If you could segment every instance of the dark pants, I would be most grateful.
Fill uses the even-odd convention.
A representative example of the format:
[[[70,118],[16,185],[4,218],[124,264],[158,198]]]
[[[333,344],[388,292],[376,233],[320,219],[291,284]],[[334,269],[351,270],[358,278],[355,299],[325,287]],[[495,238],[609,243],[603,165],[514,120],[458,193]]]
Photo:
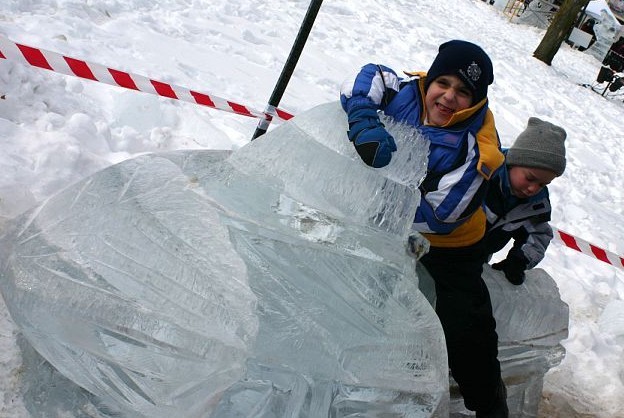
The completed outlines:
[[[500,363],[497,358],[498,352],[498,338],[489,293],[481,276],[484,263],[487,257],[483,242],[471,246],[459,248],[449,248],[431,247],[429,252],[420,260],[434,280],[436,292],[436,311],[444,330],[449,358],[449,366],[454,379],[458,384],[467,408],[471,410],[489,410],[497,401],[501,379]]]

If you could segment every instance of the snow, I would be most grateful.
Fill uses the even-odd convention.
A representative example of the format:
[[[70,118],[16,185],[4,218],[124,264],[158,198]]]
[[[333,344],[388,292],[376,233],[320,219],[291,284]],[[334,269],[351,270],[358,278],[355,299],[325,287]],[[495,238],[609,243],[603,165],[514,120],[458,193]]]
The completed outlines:
[[[607,98],[580,84],[594,84],[601,62],[564,44],[549,66],[531,57],[545,31],[512,23],[500,9],[478,0],[397,0],[392,2],[335,0],[323,4],[280,106],[294,115],[321,103],[337,100],[340,84],[367,62],[383,63],[397,70],[427,70],[441,43],[455,37],[479,43],[493,59],[495,80],[488,94],[504,147],[510,145],[532,115],[561,125],[568,131],[566,173],[550,185],[554,226],[616,254],[624,254],[623,192],[624,136],[622,132],[623,96]],[[0,5],[0,34],[16,42],[229,99],[259,111],[264,110],[308,7],[309,1],[191,0],[4,0]],[[70,184],[109,165],[146,152],[180,149],[236,149],[248,143],[258,123],[256,119],[67,76],[0,58],[0,135],[3,151],[0,155],[0,221],[13,216]],[[622,317],[624,310],[624,271],[553,242],[540,266],[556,280],[563,298],[570,306],[570,329],[565,360],[545,377],[543,416],[619,417],[624,407],[624,321],[602,319]],[[0,307],[0,417],[31,417],[20,402],[17,385],[20,363],[16,329],[2,303]]]

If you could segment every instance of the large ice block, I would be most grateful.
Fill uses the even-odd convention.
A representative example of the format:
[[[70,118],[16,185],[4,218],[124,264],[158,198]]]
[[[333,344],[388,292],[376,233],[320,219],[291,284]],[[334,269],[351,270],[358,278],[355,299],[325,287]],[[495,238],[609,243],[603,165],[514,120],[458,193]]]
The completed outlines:
[[[329,416],[442,417],[448,415],[448,370],[442,330],[434,312],[419,290],[413,260],[404,247],[418,199],[417,185],[425,171],[427,143],[415,131],[386,122],[400,147],[389,167],[377,171],[363,165],[346,138],[346,119],[337,102],[313,108],[236,151],[185,151],[146,155],[109,167],[70,187],[7,224],[0,242],[0,288],[13,319],[30,345],[65,376],[90,393],[99,412],[136,417],[325,417]]]
[[[555,281],[544,270],[537,268],[527,271],[525,282],[520,286],[513,285],[506,279],[501,271],[494,270],[486,264],[484,268],[483,277],[491,296],[494,316],[496,320],[499,339],[499,358],[503,378],[507,387],[508,402],[510,418],[537,418],[545,374],[563,360],[565,351],[561,343],[568,335],[569,312],[568,305],[562,301]],[[450,406],[451,418],[471,417],[475,414],[465,408],[457,385],[451,380],[451,402]],[[419,263],[418,268],[421,289],[431,302],[435,304],[435,292],[432,279]]]
[[[569,311],[568,305],[562,300],[556,282],[547,272],[539,268],[535,268],[526,272],[526,278],[523,285],[517,286],[510,284],[502,272],[494,270],[485,265],[483,276],[491,295],[499,340],[499,356],[503,377],[507,385],[510,414],[511,418],[522,418],[537,417],[543,386],[543,380],[546,373],[561,362],[565,355],[565,349],[560,343],[568,337]]]

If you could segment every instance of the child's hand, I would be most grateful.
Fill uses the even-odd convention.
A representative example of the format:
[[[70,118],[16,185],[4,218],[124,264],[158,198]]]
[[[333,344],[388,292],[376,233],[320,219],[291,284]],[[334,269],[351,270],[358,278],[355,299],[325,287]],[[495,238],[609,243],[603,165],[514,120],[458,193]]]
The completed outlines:
[[[391,160],[393,152],[397,150],[395,142],[393,138],[386,130],[384,126],[380,121],[377,111],[371,107],[360,107],[350,111],[348,115],[349,125],[348,138],[354,145],[356,150],[361,158],[366,164],[375,168],[383,167],[389,164]]]
[[[512,284],[516,285],[520,285],[524,282],[527,263],[523,256],[521,259],[520,257],[508,256],[507,258],[497,263],[491,265],[491,267],[496,270],[503,271],[506,277]]]
[[[392,152],[398,150],[393,138],[384,128],[382,124],[381,126],[369,127],[358,132],[353,141],[356,150],[362,159],[366,164],[375,168],[384,167],[390,163],[392,156]]]

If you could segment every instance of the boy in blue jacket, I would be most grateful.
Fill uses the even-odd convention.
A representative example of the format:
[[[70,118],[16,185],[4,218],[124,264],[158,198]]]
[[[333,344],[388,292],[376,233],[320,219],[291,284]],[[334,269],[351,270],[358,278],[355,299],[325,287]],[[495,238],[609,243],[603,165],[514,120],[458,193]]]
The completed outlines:
[[[409,77],[403,78],[386,66],[371,63],[364,66],[356,76],[343,84],[340,98],[349,123],[348,138],[365,164],[377,168],[388,164],[397,148],[393,138],[380,121],[378,110],[395,120],[417,128],[430,141],[427,174],[420,187],[421,199],[411,227],[430,241],[430,250],[420,260],[436,283],[436,311],[444,331],[451,373],[458,384],[467,408],[475,411],[478,418],[506,418],[508,414],[505,387],[501,378],[496,327],[488,291],[481,277],[483,266],[487,259],[483,238],[485,233],[486,219],[483,205],[490,178],[504,162],[492,112],[488,109],[487,88],[493,81],[493,67],[490,59],[480,46],[462,40],[453,40],[442,44],[428,72],[404,73]]]
[[[493,254],[504,248],[513,239],[513,245],[504,260],[492,265],[494,269],[503,271],[507,279],[517,286],[524,282],[525,270],[533,268],[543,259],[546,250],[553,237],[553,232],[550,226],[551,208],[547,186],[553,179],[562,175],[565,169],[565,145],[566,133],[563,128],[532,116],[528,121],[527,128],[519,135],[510,149],[502,151],[506,156],[506,163],[493,178],[486,198],[486,211],[487,221],[486,244],[488,253]]]

